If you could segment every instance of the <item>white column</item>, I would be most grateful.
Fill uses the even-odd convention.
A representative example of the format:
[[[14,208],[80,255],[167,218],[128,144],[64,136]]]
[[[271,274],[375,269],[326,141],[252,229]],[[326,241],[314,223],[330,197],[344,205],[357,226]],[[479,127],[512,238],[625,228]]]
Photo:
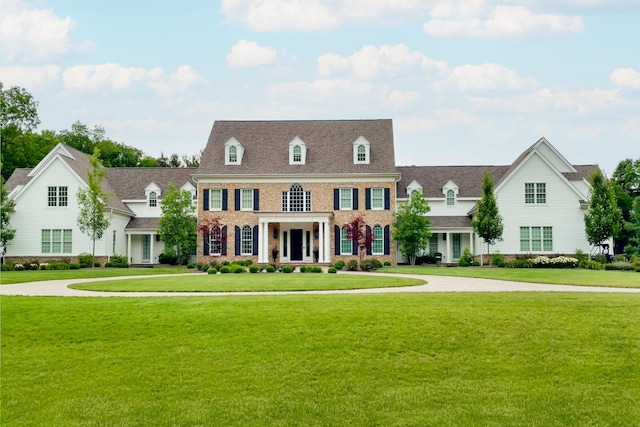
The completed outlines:
[[[324,221],[323,223],[324,233],[324,245],[325,249],[324,254],[324,258],[323,262],[328,263],[330,262],[330,226],[328,221]]]
[[[318,249],[319,251],[318,262],[324,262],[324,237],[323,222],[319,221],[318,224]]]
[[[446,239],[447,243],[446,248],[446,262],[448,263],[452,262],[451,255],[451,236],[449,232],[447,232],[446,235]]]
[[[470,249],[471,253],[475,256],[474,233],[475,232],[471,232],[469,233],[470,237]]]
[[[132,263],[131,250],[131,235],[129,232],[127,235],[127,257],[128,259],[130,264]]]
[[[263,220],[259,222],[258,235],[258,263],[264,263],[264,256],[265,252],[264,248],[265,232],[264,234],[265,229]]]
[[[151,233],[153,234],[150,234],[150,263],[153,264],[154,264],[154,258],[155,260],[154,253],[154,247],[155,237],[155,233]]]

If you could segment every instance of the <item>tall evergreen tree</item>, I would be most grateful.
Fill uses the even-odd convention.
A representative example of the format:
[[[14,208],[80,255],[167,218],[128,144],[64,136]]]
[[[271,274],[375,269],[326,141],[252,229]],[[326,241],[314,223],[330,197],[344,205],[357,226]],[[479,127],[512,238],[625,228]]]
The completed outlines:
[[[611,237],[616,237],[620,230],[622,219],[622,213],[616,202],[615,196],[611,182],[605,178],[599,168],[590,175],[591,193],[588,210],[584,217],[586,234],[590,245],[600,245]]]
[[[91,238],[93,246],[92,251],[92,267],[94,262],[96,241],[102,239],[105,230],[109,227],[111,219],[105,211],[106,204],[112,193],[105,193],[102,188],[102,182],[107,171],[102,166],[99,159],[100,154],[99,149],[95,148],[93,155],[88,156],[91,167],[87,172],[88,186],[79,190],[77,196],[79,207],[79,213],[77,219],[77,224],[81,232]]]
[[[197,245],[196,238],[196,223],[195,208],[192,201],[192,194],[187,191],[179,191],[173,184],[169,184],[169,189],[166,194],[162,199],[161,205],[162,215],[158,223],[158,232],[165,243],[165,255],[169,254],[174,250],[180,264],[186,263],[190,253]]]
[[[393,225],[394,229],[392,239],[400,243],[399,248],[400,252],[407,257],[411,265],[415,265],[417,255],[426,249],[428,241],[432,234],[430,230],[430,222],[425,216],[430,210],[428,202],[420,192],[414,192],[406,203],[400,206],[394,216],[394,220]]]
[[[502,217],[499,212],[494,192],[494,180],[490,173],[485,168],[482,181],[482,197],[478,203],[476,217],[472,222],[472,226],[475,232],[487,243],[488,253],[490,253],[490,246],[497,241],[502,241],[502,236],[504,227]],[[481,249],[481,264],[483,264],[482,253]]]

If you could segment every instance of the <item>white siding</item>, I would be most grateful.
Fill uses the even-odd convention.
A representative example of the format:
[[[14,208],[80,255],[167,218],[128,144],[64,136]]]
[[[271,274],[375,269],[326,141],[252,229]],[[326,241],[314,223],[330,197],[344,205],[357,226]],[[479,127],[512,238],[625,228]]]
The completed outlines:
[[[580,208],[579,197],[567,182],[553,171],[538,155],[534,153],[499,190],[496,195],[500,212],[504,220],[504,227],[503,242],[499,242],[491,248],[492,252],[498,251],[505,254],[515,254],[520,253],[520,226],[553,226],[553,250],[549,253],[574,253],[577,248],[588,252],[589,248],[586,238],[583,218],[585,211]],[[525,204],[524,187],[528,183],[546,183],[546,204]]]

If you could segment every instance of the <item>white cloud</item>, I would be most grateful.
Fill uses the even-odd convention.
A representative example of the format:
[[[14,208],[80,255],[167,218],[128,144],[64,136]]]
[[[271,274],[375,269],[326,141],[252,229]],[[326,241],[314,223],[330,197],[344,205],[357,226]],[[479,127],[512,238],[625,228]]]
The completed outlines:
[[[399,75],[416,74],[435,71],[442,72],[448,67],[445,62],[431,59],[420,52],[412,50],[403,44],[390,45],[386,44],[379,47],[367,45],[349,57],[342,57],[336,54],[326,54],[318,57],[318,73],[320,77],[329,77],[337,75],[346,75],[360,79],[373,79],[384,76],[394,77]]]
[[[389,93],[388,87],[384,87],[367,82],[355,81],[347,79],[321,79],[310,82],[300,81],[302,82],[287,83],[271,86],[268,91],[270,95],[278,99],[285,97],[292,98],[303,104],[309,102],[316,103],[337,104],[341,104],[345,99],[349,99],[353,102],[362,102],[363,97],[379,97]]]
[[[76,23],[69,16],[62,18],[58,17],[52,9],[42,9],[30,8],[15,0],[0,0],[0,7],[2,11],[0,19],[0,53],[9,60],[36,61],[59,56],[72,51],[80,51],[88,48],[89,42],[75,44],[70,41],[69,34]]]
[[[440,18],[432,19],[424,24],[423,29],[432,36],[446,37],[453,36],[480,37],[505,37],[522,36],[533,33],[560,33],[560,34],[581,32],[583,28],[582,18],[578,16],[567,16],[547,14],[535,14],[521,6],[498,5],[491,9],[487,15],[481,18],[470,16],[457,16],[454,11],[439,11]]]
[[[199,84],[208,84],[205,79],[188,65],[181,65],[175,73],[167,76],[163,68],[157,67],[150,69],[135,67],[125,67],[119,64],[110,63],[97,65],[80,65],[68,68],[63,73],[63,82],[65,89],[80,92],[89,92],[109,89],[115,91],[121,91],[129,89],[137,83],[145,84],[163,97],[173,96],[182,93]]]
[[[407,107],[417,104],[421,98],[420,93],[413,91],[406,92],[394,90],[389,95],[387,99],[386,104],[394,110],[400,110]]]
[[[463,66],[453,68],[449,76],[446,78],[433,84],[434,91],[441,91],[448,88],[454,88],[462,92],[471,91],[516,90],[531,89],[538,85],[536,80],[530,77],[524,78],[520,77],[512,70],[496,64],[488,63],[479,65],[472,65],[468,64]]]
[[[618,105],[623,102],[619,95],[619,90],[605,90],[597,89],[572,92],[568,91],[552,91],[548,89],[542,89],[530,94],[508,97],[501,97],[493,98],[481,97],[469,98],[477,109],[487,112],[504,112],[527,113],[562,111],[584,114],[607,109]]]
[[[416,12],[424,10],[434,0],[351,0],[347,1],[341,0],[222,0],[222,11],[228,19],[243,22],[251,29],[257,31],[313,31],[330,29],[351,22],[382,23],[397,23],[409,18],[413,18]]]
[[[260,46],[256,41],[249,41],[242,39],[231,48],[231,52],[227,55],[226,60],[229,66],[233,68],[237,68],[252,67],[271,64],[277,61],[278,54],[275,48],[267,46]]]
[[[45,66],[10,66],[4,67],[0,66],[0,74],[2,82],[5,87],[16,86],[27,88],[30,90],[34,88],[46,85],[60,79],[61,67],[56,65],[47,65]]]
[[[414,115],[401,117],[394,120],[397,126],[405,131],[422,133],[431,131],[440,130],[447,128],[453,128],[473,126],[479,126],[483,123],[479,118],[458,109],[450,108],[436,109],[427,114]]]
[[[632,68],[619,68],[611,73],[610,78],[611,82],[617,86],[623,88],[640,89],[640,73]]]

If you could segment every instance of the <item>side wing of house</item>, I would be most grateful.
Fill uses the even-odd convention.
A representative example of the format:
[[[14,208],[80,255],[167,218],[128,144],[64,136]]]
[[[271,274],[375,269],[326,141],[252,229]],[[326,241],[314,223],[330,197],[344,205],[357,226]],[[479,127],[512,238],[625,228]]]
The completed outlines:
[[[584,201],[588,198],[586,181],[578,169],[569,164],[546,140],[542,139],[522,158],[498,184],[495,192],[500,213],[504,221],[503,241],[493,246],[491,250],[506,254],[573,254],[578,249],[588,252],[590,248],[587,242],[583,218],[586,211]],[[582,171],[594,167],[579,167]]]

